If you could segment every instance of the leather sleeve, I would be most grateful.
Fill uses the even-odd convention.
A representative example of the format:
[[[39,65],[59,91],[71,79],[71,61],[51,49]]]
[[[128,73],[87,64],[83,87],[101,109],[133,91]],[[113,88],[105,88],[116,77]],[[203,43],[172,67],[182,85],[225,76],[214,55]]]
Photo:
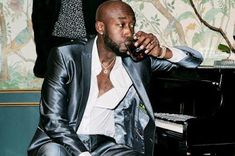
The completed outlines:
[[[174,47],[179,49],[186,54],[186,57],[180,61],[179,60],[178,65],[188,68],[195,68],[199,66],[203,61],[203,57],[201,53],[198,51],[192,48],[185,46],[176,46]]]
[[[65,58],[60,52],[58,48],[55,48],[51,53],[48,63],[48,68],[47,75],[43,83],[42,90],[42,94],[40,108],[40,124],[45,133],[54,141],[64,146],[71,154],[77,156],[81,153],[87,151],[84,145],[78,137],[75,129],[73,123],[69,123],[70,119],[69,120],[68,116],[72,115],[68,113],[68,108],[70,104],[68,97],[70,93],[67,90],[68,86],[67,85],[70,79],[74,69],[68,69],[69,65],[71,68],[71,61]],[[72,71],[70,74],[69,70]]]
[[[198,51],[189,47],[185,46],[177,46],[173,47],[176,48],[180,50],[186,54],[186,57],[181,60],[178,62],[173,63],[167,60],[150,57],[151,59],[151,67],[153,71],[157,71],[155,70],[162,71],[169,71],[174,68],[178,68],[179,66],[187,68],[196,68],[203,62],[203,58],[202,54]]]

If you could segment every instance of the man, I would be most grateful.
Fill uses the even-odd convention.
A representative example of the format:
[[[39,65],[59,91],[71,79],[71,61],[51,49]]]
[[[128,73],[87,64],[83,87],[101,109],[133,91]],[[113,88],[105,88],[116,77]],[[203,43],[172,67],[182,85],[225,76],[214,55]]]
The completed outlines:
[[[36,48],[36,52],[37,56],[33,70],[35,76],[40,78],[44,78],[47,67],[47,62],[50,50],[54,47],[59,45],[70,41],[85,38],[83,37],[90,38],[88,37],[96,34],[94,25],[95,21],[95,13],[98,5],[106,0],[33,0],[32,15],[32,21],[34,33],[34,39]]]
[[[101,4],[97,10],[96,17],[96,25],[97,37],[90,40],[86,43],[82,42],[65,45],[54,49],[51,53],[46,76],[42,88],[42,96],[40,106],[40,122],[35,135],[28,150],[29,155],[68,156],[132,156],[145,155],[149,156],[153,155],[155,128],[153,112],[146,90],[149,86],[150,78],[152,72],[158,70],[167,70],[180,66],[195,68],[203,61],[200,53],[189,48],[181,47],[173,52],[167,48],[161,48],[157,39],[152,33],[148,34],[141,31],[134,34],[135,16],[131,7],[126,3],[119,1],[111,0]],[[135,45],[140,48],[145,50],[145,56],[141,61],[135,62],[129,55],[130,51],[127,52],[126,44],[133,38],[133,34],[136,40]],[[173,63],[169,61],[175,61],[178,63]]]

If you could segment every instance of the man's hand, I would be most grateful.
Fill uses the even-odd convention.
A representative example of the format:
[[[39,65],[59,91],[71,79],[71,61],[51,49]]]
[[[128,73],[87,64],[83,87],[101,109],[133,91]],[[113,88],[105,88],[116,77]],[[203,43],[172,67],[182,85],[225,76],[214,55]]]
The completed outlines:
[[[172,57],[172,53],[169,49],[165,47],[161,47],[159,43],[159,41],[156,36],[151,33],[146,33],[142,31],[138,31],[134,36],[135,41],[136,39],[135,45],[136,47],[140,47],[141,49],[145,49],[145,54],[150,55],[154,57],[156,57],[168,59]]]

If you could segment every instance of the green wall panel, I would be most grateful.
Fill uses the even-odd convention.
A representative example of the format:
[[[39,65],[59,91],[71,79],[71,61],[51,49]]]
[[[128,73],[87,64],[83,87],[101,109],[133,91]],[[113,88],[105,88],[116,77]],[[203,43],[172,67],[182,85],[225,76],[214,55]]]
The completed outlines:
[[[39,102],[40,94],[41,93],[34,91],[36,92],[21,92],[17,93],[17,92],[0,93],[0,104],[4,102],[6,103],[10,103],[14,102],[19,103],[23,102],[28,103],[28,102],[32,103],[36,102],[37,103]]]
[[[0,156],[26,156],[27,154],[27,148],[32,138],[37,126],[39,118],[39,108],[38,106],[30,107],[26,106],[28,107],[0,107]]]

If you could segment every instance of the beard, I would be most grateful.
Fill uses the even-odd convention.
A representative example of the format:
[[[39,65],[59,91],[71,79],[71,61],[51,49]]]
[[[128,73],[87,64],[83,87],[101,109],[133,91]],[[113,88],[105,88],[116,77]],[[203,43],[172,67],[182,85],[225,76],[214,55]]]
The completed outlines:
[[[124,57],[128,56],[126,52],[120,52],[120,46],[116,43],[105,33],[104,36],[104,42],[105,46],[109,48],[118,56]]]

